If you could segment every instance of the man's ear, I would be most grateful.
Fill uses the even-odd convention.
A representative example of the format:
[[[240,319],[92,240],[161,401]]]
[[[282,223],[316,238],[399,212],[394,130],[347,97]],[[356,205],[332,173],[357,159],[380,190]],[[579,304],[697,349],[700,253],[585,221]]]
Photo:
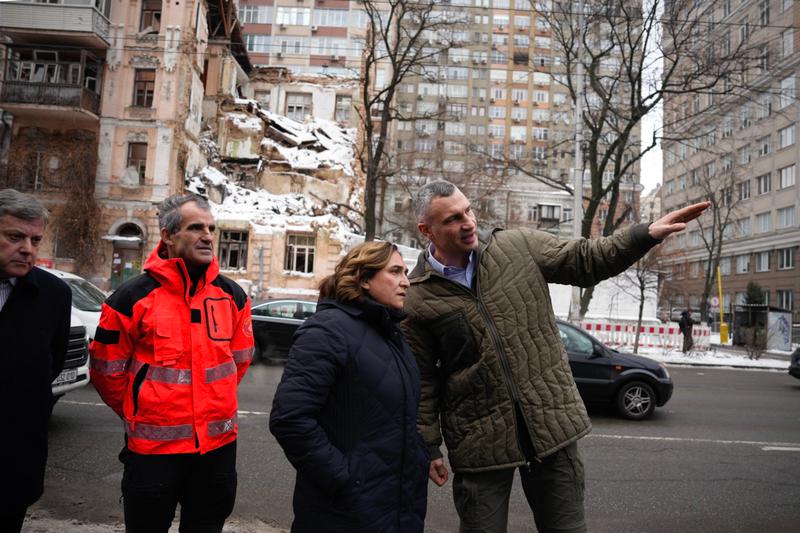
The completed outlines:
[[[425,222],[419,222],[418,225],[418,229],[421,234],[429,240],[431,240],[431,238],[432,234],[430,228],[428,226]]]
[[[160,233],[161,239],[165,244],[169,246],[173,245],[173,242],[171,236],[166,228],[161,228]]]

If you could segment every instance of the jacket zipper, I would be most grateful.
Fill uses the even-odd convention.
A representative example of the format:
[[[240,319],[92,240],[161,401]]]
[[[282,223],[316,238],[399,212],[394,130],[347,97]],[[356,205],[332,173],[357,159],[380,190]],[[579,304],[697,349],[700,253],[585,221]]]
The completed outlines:
[[[216,334],[218,330],[217,323],[215,315],[215,309],[214,305],[211,305],[211,315],[214,331]]]
[[[133,412],[130,426],[131,428],[131,432],[135,431],[136,416],[138,411],[138,401],[140,389],[143,382],[149,369],[150,365],[149,363],[145,363],[137,372],[135,376],[132,388],[132,392]]]
[[[521,394],[516,383],[513,379],[513,375],[505,351],[502,346],[499,334],[488,310],[480,297],[480,288],[477,270],[474,274],[475,278],[475,291],[474,293],[461,284],[451,280],[436,272],[431,273],[445,281],[453,284],[466,293],[475,301],[477,308],[487,327],[488,332],[497,353],[506,386],[514,406],[514,418],[515,434],[518,446],[526,462],[526,467],[530,468],[530,463],[525,455],[519,434],[520,430],[516,418],[516,411],[519,407],[521,413],[520,400]],[[476,253],[476,266],[480,256]]]

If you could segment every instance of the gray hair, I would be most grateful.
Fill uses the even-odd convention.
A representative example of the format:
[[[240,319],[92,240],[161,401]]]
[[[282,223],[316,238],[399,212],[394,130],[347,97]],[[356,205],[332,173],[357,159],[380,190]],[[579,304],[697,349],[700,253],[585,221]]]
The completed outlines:
[[[9,188],[0,190],[0,216],[9,215],[27,221],[33,221],[42,220],[46,226],[49,217],[49,213],[36,198],[30,195],[22,193],[14,189]]]
[[[426,184],[420,189],[415,198],[414,205],[414,212],[418,221],[422,222],[426,216],[432,202],[435,198],[452,196],[458,189],[453,183],[445,180],[438,180]]]
[[[158,207],[159,229],[166,229],[170,235],[179,232],[182,221],[179,211],[180,207],[190,202],[195,202],[199,208],[205,211],[211,211],[211,206],[205,198],[193,193],[189,193],[182,195],[176,195],[169,197],[160,203]]]

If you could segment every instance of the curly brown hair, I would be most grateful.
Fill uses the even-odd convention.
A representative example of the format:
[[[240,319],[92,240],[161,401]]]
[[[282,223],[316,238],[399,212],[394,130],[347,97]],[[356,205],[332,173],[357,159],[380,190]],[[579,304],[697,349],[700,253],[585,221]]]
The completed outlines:
[[[383,269],[389,262],[393,253],[399,250],[394,244],[387,242],[377,242],[373,241],[363,243],[353,247],[337,265],[333,274],[323,279],[319,285],[320,299],[331,298],[343,302],[360,301],[364,296],[365,292],[361,284],[370,279],[379,271]]]

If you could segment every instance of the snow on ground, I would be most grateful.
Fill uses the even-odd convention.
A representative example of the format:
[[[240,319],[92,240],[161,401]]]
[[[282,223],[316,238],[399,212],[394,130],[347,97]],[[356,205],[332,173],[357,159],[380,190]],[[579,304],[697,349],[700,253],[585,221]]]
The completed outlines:
[[[759,360],[749,359],[746,354],[734,351],[726,347],[722,347],[715,349],[713,348],[704,352],[700,351],[691,352],[685,355],[680,351],[654,348],[640,349],[639,354],[664,363],[674,365],[691,365],[737,367],[771,369],[786,371],[789,365],[789,360],[771,358],[769,354],[763,354]],[[631,348],[620,350],[623,351],[631,351]]]

